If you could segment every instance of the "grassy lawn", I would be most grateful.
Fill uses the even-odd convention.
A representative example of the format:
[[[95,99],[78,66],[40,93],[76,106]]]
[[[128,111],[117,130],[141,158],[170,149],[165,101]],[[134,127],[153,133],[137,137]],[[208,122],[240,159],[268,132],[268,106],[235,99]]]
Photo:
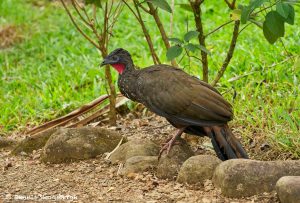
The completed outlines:
[[[14,0],[6,0],[0,2],[0,27],[15,25],[17,32],[23,41],[0,51],[0,134],[8,134],[20,131],[29,126],[36,125],[64,114],[96,98],[105,93],[104,71],[98,68],[101,61],[98,51],[84,39],[75,29],[59,3],[50,3],[46,1],[38,1],[41,5],[37,6],[30,1]],[[272,46],[264,38],[261,30],[252,25],[241,33],[232,61],[220,83],[219,90],[234,104],[235,118],[232,124],[244,138],[253,139],[259,138],[268,141],[276,150],[288,152],[295,158],[300,158],[300,135],[299,131],[300,115],[300,86],[299,81],[300,67],[294,65],[295,60],[286,60],[288,55],[280,42]],[[130,51],[137,66],[144,67],[153,63],[141,30],[136,24],[135,20],[128,10],[124,9],[117,24],[110,45],[110,51],[118,47],[122,47]],[[210,75],[211,81],[225,57],[232,31],[232,25],[224,28],[208,38],[207,44],[212,54],[209,58]],[[205,32],[209,31],[229,20],[228,11],[222,8],[221,4],[207,2],[204,8]],[[296,55],[300,53],[299,6],[296,10],[295,26],[286,26],[286,36],[282,39],[286,48],[291,54]],[[186,30],[186,22],[188,18],[190,30],[194,29],[193,17],[185,12],[177,9],[174,21],[174,33],[172,37],[182,37]],[[147,17],[145,21],[155,43],[155,47],[163,62],[167,64],[163,43],[152,19]],[[199,61],[192,61],[190,67],[188,59],[184,59],[180,65],[188,72],[195,75],[202,75]],[[169,14],[161,11],[161,18],[168,22]],[[114,81],[118,77],[114,71]],[[236,95],[233,101],[234,91]]]

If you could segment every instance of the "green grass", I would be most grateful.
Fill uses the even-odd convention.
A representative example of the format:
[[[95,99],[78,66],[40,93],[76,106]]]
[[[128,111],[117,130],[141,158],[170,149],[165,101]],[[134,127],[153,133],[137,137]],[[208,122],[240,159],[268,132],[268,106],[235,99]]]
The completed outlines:
[[[75,30],[65,12],[58,4],[50,3],[45,3],[40,7],[34,6],[30,1],[12,0],[0,2],[0,26],[11,25],[17,25],[24,41],[6,50],[0,50],[0,134],[7,134],[21,130],[30,125],[36,125],[64,114],[79,106],[92,100],[105,93],[104,71],[99,68],[101,58],[95,48],[91,45]],[[252,25],[241,33],[234,56],[224,76],[221,80],[219,90],[226,93],[227,100],[234,102],[235,118],[231,125],[242,128],[241,132],[244,137],[263,136],[279,150],[289,152],[295,157],[300,157],[300,140],[299,131],[300,115],[299,80],[300,72],[299,67],[293,67],[294,60],[283,61],[288,57],[281,43],[277,43],[273,46],[267,43],[263,36],[262,31]],[[118,47],[122,47],[130,51],[137,65],[141,67],[149,66],[153,63],[143,36],[142,32],[129,12],[125,9],[116,25],[110,46],[110,51]],[[210,78],[213,78],[225,57],[232,31],[232,25],[224,28],[207,38],[207,44],[212,54],[209,58]],[[222,8],[222,4],[207,2],[203,8],[206,32],[229,20],[228,11]],[[299,7],[296,11],[296,26],[287,26],[286,35],[283,41],[288,51],[295,55],[300,53]],[[177,9],[174,21],[174,33],[171,37],[182,37],[186,30],[186,19],[188,18],[190,29],[194,29],[193,16]],[[150,31],[155,47],[163,62],[167,63],[163,44],[155,24],[151,18],[146,17],[145,22]],[[200,62],[192,61],[190,67],[187,59],[183,59],[181,66],[193,75],[202,76]],[[169,15],[165,12],[160,12],[161,16],[168,30]],[[237,80],[230,82],[230,78],[242,75],[250,74]],[[232,101],[234,90],[237,97]],[[118,76],[114,71],[114,82]]]

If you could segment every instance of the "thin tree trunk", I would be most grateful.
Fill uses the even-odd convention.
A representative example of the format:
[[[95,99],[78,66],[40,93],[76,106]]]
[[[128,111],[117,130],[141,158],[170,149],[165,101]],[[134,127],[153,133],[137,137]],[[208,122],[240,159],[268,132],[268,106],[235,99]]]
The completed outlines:
[[[197,30],[199,33],[198,38],[200,46],[201,45],[204,47],[206,47],[205,42],[205,38],[201,16],[201,7],[200,7],[203,2],[203,0],[202,1],[198,0],[194,1],[190,0],[190,4],[193,10],[195,23],[196,25]],[[201,50],[201,55],[202,61],[201,59],[203,71],[203,81],[208,82],[208,61],[207,54],[206,52]]]
[[[216,77],[212,83],[212,84],[214,87],[223,75],[225,71],[229,64],[234,52],[237,40],[239,33],[240,21],[235,21],[235,23],[234,27],[231,41],[229,49],[227,53],[227,55],[220,70],[218,72]]]
[[[148,2],[149,10],[150,8],[150,13],[154,18],[158,28],[161,34],[164,44],[167,50],[168,49],[170,48],[170,44],[166,33],[163,25],[158,15],[157,8],[156,10],[152,4]],[[172,60],[171,62],[173,66],[178,67],[178,65],[175,60]]]

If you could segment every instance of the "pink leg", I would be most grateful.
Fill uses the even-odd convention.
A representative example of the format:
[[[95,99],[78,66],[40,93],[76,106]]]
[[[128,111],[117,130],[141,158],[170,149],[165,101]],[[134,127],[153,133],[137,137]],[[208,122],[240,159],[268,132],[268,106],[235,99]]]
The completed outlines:
[[[158,159],[160,159],[161,155],[162,155],[163,151],[167,150],[167,154],[168,154],[171,148],[174,144],[177,138],[178,137],[184,132],[185,128],[182,128],[178,129],[178,130],[175,135],[173,135],[171,139],[168,139],[170,140],[166,143],[164,145],[161,149],[159,153]]]

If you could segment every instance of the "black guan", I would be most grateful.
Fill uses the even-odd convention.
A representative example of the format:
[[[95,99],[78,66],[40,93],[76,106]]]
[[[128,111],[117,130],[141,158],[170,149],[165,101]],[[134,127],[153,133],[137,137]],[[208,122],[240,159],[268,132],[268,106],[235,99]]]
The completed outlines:
[[[233,117],[233,113],[231,104],[225,100],[219,92],[215,88],[193,76],[186,73],[182,70],[171,66],[162,64],[150,66],[143,69],[136,69],[129,52],[120,47],[109,54],[102,63],[101,66],[109,64],[115,68],[119,72],[118,85],[120,90],[123,95],[132,100],[144,104],[150,110],[156,114],[165,118],[178,130],[168,142],[161,148],[160,155],[165,150],[169,152],[177,137],[184,132],[190,134],[201,136],[205,135],[211,138],[212,144],[217,155],[222,160],[241,158],[249,158],[238,139],[233,134],[227,124]]]

